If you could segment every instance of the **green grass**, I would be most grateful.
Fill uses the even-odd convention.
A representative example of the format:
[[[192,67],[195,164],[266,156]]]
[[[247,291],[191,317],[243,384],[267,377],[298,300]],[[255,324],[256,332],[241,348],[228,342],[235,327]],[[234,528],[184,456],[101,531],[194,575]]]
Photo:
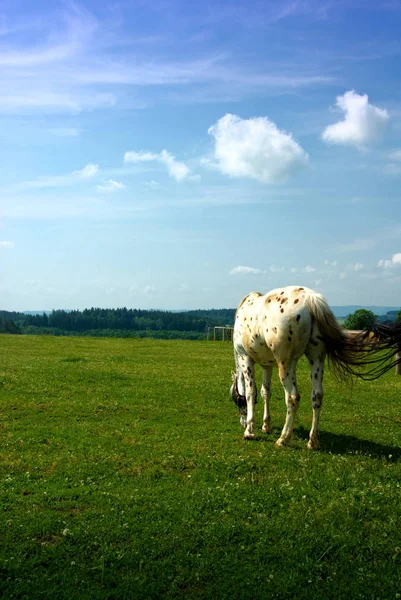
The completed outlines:
[[[227,397],[233,360],[231,344],[206,342],[5,336],[0,337],[0,594],[3,598],[112,599],[162,599],[334,598],[393,599],[401,597],[401,379],[390,373],[375,382],[340,387],[327,373],[321,423],[321,450],[311,453],[305,448],[311,421],[309,373],[305,362],[300,363],[298,376],[302,397],[293,442],[287,449],[274,448],[286,415],[283,394],[275,373],[272,403],[273,433],[268,436],[257,429],[255,442],[244,442],[235,406]],[[257,404],[258,426],[262,419],[262,401]]]

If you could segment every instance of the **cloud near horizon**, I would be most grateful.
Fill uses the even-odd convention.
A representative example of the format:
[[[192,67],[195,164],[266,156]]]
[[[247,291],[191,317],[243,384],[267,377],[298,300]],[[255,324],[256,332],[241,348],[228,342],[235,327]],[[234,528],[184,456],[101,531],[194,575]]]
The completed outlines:
[[[261,273],[261,270],[259,269],[246,266],[237,266],[232,269],[231,268],[230,274],[233,275],[241,274],[250,275],[248,274],[256,275]]]
[[[382,134],[389,119],[389,115],[387,110],[379,108],[369,103],[367,94],[361,95],[357,94],[354,90],[349,90],[344,95],[336,97],[336,105],[340,110],[344,112],[344,119],[325,128],[322,135],[322,139],[326,142],[332,144],[352,145],[360,148],[379,139]]]
[[[381,268],[388,269],[396,268],[401,266],[401,253],[397,253],[393,255],[391,259],[383,259],[379,260],[377,266]]]
[[[264,183],[277,183],[286,179],[300,168],[305,167],[309,159],[308,155],[298,143],[293,139],[292,135],[278,129],[276,125],[266,117],[258,117],[247,119],[228,113],[217,121],[208,131],[214,142],[213,157],[212,161],[204,161],[204,164],[214,167],[224,174],[236,178],[242,177],[254,179]]]

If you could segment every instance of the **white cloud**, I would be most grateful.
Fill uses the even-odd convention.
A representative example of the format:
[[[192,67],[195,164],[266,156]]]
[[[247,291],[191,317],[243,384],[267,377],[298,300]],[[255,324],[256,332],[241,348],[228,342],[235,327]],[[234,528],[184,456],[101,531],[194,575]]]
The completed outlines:
[[[279,130],[275,124],[265,117],[242,119],[237,115],[227,114],[215,123],[207,132],[214,138],[214,166],[223,173],[232,177],[246,177],[258,180],[265,183],[276,183],[285,179],[295,171],[307,164],[308,160],[308,155],[297,142],[293,139],[292,135]]]
[[[177,161],[175,157],[166,150],[164,148],[161,153],[157,154],[146,151],[134,152],[136,151],[129,151],[124,154],[124,163],[135,163],[156,161],[166,166],[169,176],[180,182],[190,176],[190,169],[183,162]],[[199,180],[198,176],[192,176],[192,180]]]
[[[137,152],[133,151],[129,151],[124,154],[124,162],[129,163],[135,163],[142,162],[155,161],[159,159],[160,155],[151,152],[143,151]]]
[[[14,242],[10,241],[0,241],[0,248],[9,248],[14,247]]]
[[[31,189],[41,189],[61,187],[67,187],[80,184],[82,180],[88,180],[95,176],[100,170],[98,164],[87,164],[83,169],[74,171],[70,173],[63,175],[37,176],[37,179],[28,181],[22,181],[18,183],[8,185],[6,188],[9,191],[19,192]]]
[[[308,265],[302,269],[303,272],[308,273],[312,273],[316,271],[316,268],[310,265]]]
[[[347,92],[342,96],[338,96],[336,100],[337,107],[344,112],[344,119],[334,124],[328,126],[324,131],[322,135],[323,140],[329,143],[351,145],[361,147],[378,139],[382,133],[389,118],[388,112],[384,109],[379,108],[373,105],[369,104],[367,95],[359,95],[353,89]]]
[[[251,274],[256,275],[261,273],[261,270],[259,269],[246,266],[238,266],[233,268],[230,272],[231,275],[240,274]]]
[[[178,181],[185,179],[189,175],[190,171],[188,167],[183,163],[176,160],[174,156],[169,153],[165,150],[163,150],[160,155],[160,160],[167,168],[170,177],[174,178]]]
[[[333,266],[333,267],[337,266],[337,260],[332,261],[326,260],[325,259],[324,264],[328,266]]]
[[[97,164],[89,163],[82,170],[78,170],[73,172],[73,175],[85,179],[91,178],[99,172],[99,167]]]
[[[380,259],[377,266],[380,267],[387,269],[393,267],[393,264],[391,260],[387,259]]]
[[[125,185],[120,182],[110,179],[109,179],[107,184],[102,185],[98,185],[96,186],[96,190],[101,193],[108,193],[123,189],[125,188]]]
[[[385,269],[389,269],[401,266],[401,253],[397,253],[393,255],[391,259],[382,259],[378,261],[378,265],[377,266]]]
[[[352,266],[354,267],[352,267],[354,271],[358,271],[364,268],[362,264],[358,262],[357,263]]]

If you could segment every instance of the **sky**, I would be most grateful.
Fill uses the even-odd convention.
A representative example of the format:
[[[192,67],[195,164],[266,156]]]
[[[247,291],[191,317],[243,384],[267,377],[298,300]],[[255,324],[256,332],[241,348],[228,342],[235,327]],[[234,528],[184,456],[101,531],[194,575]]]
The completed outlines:
[[[191,0],[35,0],[0,0],[0,310],[82,309],[88,307],[178,309],[235,307],[252,290],[264,292],[287,285],[304,285],[324,294],[330,303],[401,306],[401,0]]]

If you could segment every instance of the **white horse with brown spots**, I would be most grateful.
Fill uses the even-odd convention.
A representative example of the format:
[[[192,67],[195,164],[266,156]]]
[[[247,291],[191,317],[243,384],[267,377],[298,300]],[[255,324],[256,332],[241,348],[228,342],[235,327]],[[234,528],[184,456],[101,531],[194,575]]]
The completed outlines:
[[[325,356],[336,375],[345,376],[353,375],[367,379],[374,379],[392,367],[394,363],[383,367],[380,372],[376,366],[368,372],[360,369],[365,366],[384,362],[383,358],[364,359],[367,352],[394,348],[393,340],[382,343],[378,338],[373,342],[367,331],[353,337],[340,327],[323,296],[308,288],[292,286],[273,290],[264,295],[254,291],[243,299],[237,310],[234,327],[234,349],[236,368],[230,394],[240,410],[241,423],[245,428],[244,439],[254,438],[254,407],[257,393],[254,375],[254,364],[260,364],[263,370],[261,393],[264,403],[264,410],[262,431],[267,433],[271,431],[270,403],[272,368],[278,366],[280,380],[284,389],[287,409],[285,424],[276,445],[281,446],[288,444],[292,435],[295,416],[300,399],[296,376],[297,363],[303,354],[308,358],[311,370],[313,419],[307,448],[317,448],[319,418],[323,397],[323,380]]]

